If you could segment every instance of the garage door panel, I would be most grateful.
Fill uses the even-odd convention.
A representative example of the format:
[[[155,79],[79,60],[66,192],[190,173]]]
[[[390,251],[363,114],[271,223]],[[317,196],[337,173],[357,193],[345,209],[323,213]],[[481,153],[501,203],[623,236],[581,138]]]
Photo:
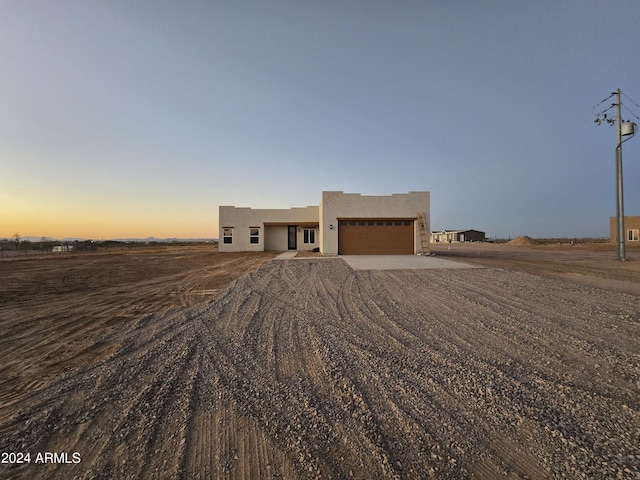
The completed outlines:
[[[345,219],[338,222],[338,253],[343,255],[366,254],[414,254],[414,225],[413,220],[399,219]]]

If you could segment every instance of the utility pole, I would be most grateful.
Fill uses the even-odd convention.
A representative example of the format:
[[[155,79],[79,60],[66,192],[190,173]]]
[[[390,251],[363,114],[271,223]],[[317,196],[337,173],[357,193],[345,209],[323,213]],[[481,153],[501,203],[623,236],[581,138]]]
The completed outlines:
[[[617,132],[616,163],[616,214],[617,218],[616,233],[617,257],[618,261],[626,261],[624,226],[624,211],[623,188],[622,155],[622,131],[621,108],[621,92],[618,88],[615,93],[616,94],[617,116],[616,120]]]
[[[626,261],[625,242],[624,219],[623,176],[622,159],[622,144],[634,136],[636,132],[636,124],[630,121],[626,121],[622,120],[621,113],[622,104],[621,95],[621,90],[617,89],[597,105],[593,109],[615,96],[616,101],[596,115],[595,123],[599,125],[604,121],[611,125],[615,124],[617,132],[616,139],[616,236],[617,261]],[[616,107],[616,119],[607,118],[607,112],[614,107]],[[635,118],[640,118],[634,114]],[[623,141],[622,137],[626,137]]]

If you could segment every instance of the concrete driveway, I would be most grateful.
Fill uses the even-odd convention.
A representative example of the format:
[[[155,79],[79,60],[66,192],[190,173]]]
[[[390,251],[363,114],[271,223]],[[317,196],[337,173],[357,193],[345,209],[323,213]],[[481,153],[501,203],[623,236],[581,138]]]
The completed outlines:
[[[472,268],[483,268],[479,266],[440,258],[432,256],[412,255],[345,255],[322,257],[296,257],[297,251],[287,251],[277,256],[274,260],[293,260],[328,259],[343,259],[353,270],[392,270],[415,269],[449,269]]]
[[[387,270],[410,269],[447,269],[470,268],[478,268],[477,266],[460,262],[442,259],[437,257],[417,255],[340,255],[338,258],[345,260],[352,269],[359,270]]]

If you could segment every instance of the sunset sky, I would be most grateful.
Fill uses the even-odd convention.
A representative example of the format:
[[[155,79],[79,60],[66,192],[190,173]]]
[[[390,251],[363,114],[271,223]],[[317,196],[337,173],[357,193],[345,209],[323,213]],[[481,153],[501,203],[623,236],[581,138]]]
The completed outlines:
[[[623,90],[623,119],[640,122],[640,5],[636,0],[510,1],[206,1],[38,1],[0,0],[0,238],[19,235],[100,239],[130,237],[218,237],[218,205],[283,208],[318,204],[323,189],[379,195],[420,190],[431,191],[432,229],[476,228],[492,236],[609,236],[608,218],[615,214],[615,127],[594,125],[595,114],[609,106],[613,98],[593,109],[617,87]],[[627,215],[640,215],[640,137],[624,143],[625,207]]]

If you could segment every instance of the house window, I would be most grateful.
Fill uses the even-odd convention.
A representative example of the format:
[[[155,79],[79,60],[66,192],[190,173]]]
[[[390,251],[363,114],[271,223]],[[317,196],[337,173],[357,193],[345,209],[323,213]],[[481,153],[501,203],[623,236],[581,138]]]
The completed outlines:
[[[223,243],[226,244],[232,244],[233,242],[233,228],[231,227],[224,227],[223,230]]]
[[[315,229],[313,228],[305,228],[303,231],[303,243],[306,244],[315,244]]]
[[[628,231],[628,235],[627,237],[628,241],[640,241],[640,229],[629,229]]]
[[[250,227],[250,243],[253,244],[258,244],[259,242],[259,228],[257,227]]]

